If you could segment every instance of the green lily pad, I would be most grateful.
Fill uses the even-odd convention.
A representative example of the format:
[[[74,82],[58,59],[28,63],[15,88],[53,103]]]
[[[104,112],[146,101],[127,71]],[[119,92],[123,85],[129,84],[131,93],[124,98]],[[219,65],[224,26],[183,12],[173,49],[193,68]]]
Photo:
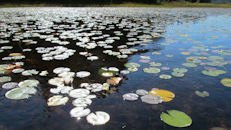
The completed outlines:
[[[181,65],[188,67],[197,67],[197,65],[193,63],[184,63]]]
[[[136,63],[131,63],[133,62],[124,64],[125,67],[130,68],[135,68],[140,67],[140,65]]]
[[[195,94],[200,97],[208,97],[209,95],[210,94],[206,91],[199,92],[201,91],[195,91]]]
[[[171,75],[163,74],[159,76],[161,79],[171,79],[173,77]]]
[[[160,72],[160,69],[158,68],[152,67],[148,67],[150,68],[145,68],[142,70],[146,73],[155,73],[153,74],[158,73]]]
[[[221,74],[225,74],[226,72],[222,70],[210,70],[206,71],[208,70],[204,70],[201,72],[205,75],[211,76],[215,77],[221,75]]]
[[[214,60],[216,61],[217,60],[223,60],[225,58],[218,56],[209,56],[208,59],[209,60],[215,61]]]
[[[229,63],[225,62],[226,61],[213,61],[211,62],[206,63],[207,65],[212,66],[217,66],[221,67]]]
[[[174,127],[187,127],[191,125],[192,124],[192,120],[188,115],[183,112],[176,110],[168,110],[168,112],[167,110],[168,114],[163,112],[162,113],[160,116],[161,120],[167,124]]]
[[[196,63],[201,63],[201,59],[200,61],[199,57],[188,57],[185,59],[189,62]]]
[[[183,77],[184,75],[184,73],[180,72],[172,72],[171,74],[175,77]]]
[[[227,78],[225,78],[221,80],[221,82],[224,86],[229,87],[231,87],[231,79]]]
[[[37,92],[37,90],[35,88],[31,87],[24,87],[22,88],[15,88],[7,92],[5,95],[8,99],[18,100],[25,99],[29,98],[29,97]]]
[[[150,62],[149,65],[151,66],[158,67],[156,66],[161,66],[163,64],[156,62]]]
[[[129,67],[128,70],[132,72],[138,71],[138,68],[134,67],[133,69],[133,67]]]
[[[182,73],[186,73],[188,70],[184,68],[174,68],[173,71],[176,72]]]

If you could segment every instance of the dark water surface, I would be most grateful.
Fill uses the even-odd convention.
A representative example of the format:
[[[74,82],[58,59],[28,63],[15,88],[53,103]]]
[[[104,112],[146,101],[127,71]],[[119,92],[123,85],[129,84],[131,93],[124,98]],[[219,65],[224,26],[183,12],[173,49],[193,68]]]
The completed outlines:
[[[14,52],[20,52],[27,57],[20,61],[24,61],[23,69],[35,69],[39,71],[47,70],[49,73],[47,77],[35,76],[24,76],[12,73],[8,74],[14,82],[19,82],[26,79],[36,79],[40,81],[37,94],[25,100],[11,100],[6,98],[5,94],[8,90],[0,88],[0,129],[39,130],[66,130],[89,129],[106,130],[111,129],[115,130],[120,129],[138,129],[162,130],[181,129],[206,130],[215,127],[231,128],[231,116],[230,112],[231,108],[231,88],[223,86],[220,82],[223,78],[231,78],[231,34],[231,9],[190,9],[178,8],[174,9],[144,8],[34,8],[2,8],[0,11],[0,31],[1,35],[0,40],[9,40],[10,42],[6,44],[0,44],[0,47],[8,45],[14,46],[12,50],[6,50],[0,54],[0,58],[5,57]],[[110,116],[110,121],[104,125],[96,126],[87,123],[86,118],[77,121],[75,118],[71,118],[69,113],[73,106],[71,102],[73,98],[64,106],[49,107],[46,100],[55,94],[50,93],[50,88],[56,87],[48,84],[48,80],[56,76],[52,71],[58,67],[68,67],[74,72],[85,70],[91,72],[90,76],[82,79],[75,77],[72,87],[79,88],[80,84],[85,82],[94,83],[102,83],[106,82],[106,78],[98,74],[98,70],[102,67],[108,67],[113,66],[123,70],[127,68],[123,65],[128,62],[134,62],[140,64],[139,70],[126,75],[118,74],[124,77],[120,85],[114,86],[110,92],[103,92],[96,93],[97,97],[88,108],[92,111],[106,111]],[[105,22],[105,29],[102,29],[102,34],[108,34],[112,37],[116,35],[112,31],[120,31],[124,34],[120,36],[120,40],[115,40],[112,50],[118,51],[117,46],[124,45],[128,40],[126,35],[130,32],[138,32],[138,36],[145,34],[152,34],[156,32],[162,37],[151,37],[152,41],[144,41],[144,39],[138,39],[144,43],[134,46],[128,46],[128,48],[135,48],[139,51],[130,55],[129,54],[128,58],[120,59],[114,56],[109,56],[103,53],[104,48],[100,47],[88,51],[100,58],[95,61],[89,61],[78,53],[86,49],[76,46],[77,39],[62,39],[62,41],[70,41],[69,45],[61,45],[71,49],[76,50],[75,54],[64,60],[43,61],[41,55],[36,52],[36,47],[52,47],[58,45],[37,37],[29,36],[37,26],[37,30],[53,29],[54,32],[45,31],[40,35],[54,35],[62,30],[66,31],[71,30],[79,30],[79,27],[85,28],[92,22],[96,26],[89,26],[89,29],[82,32],[89,32],[92,30],[99,30],[100,23]],[[175,97],[172,101],[154,105],[143,103],[140,98],[136,101],[129,101],[123,100],[122,95],[130,92],[134,92],[138,89],[144,89],[149,91],[153,88],[156,88],[168,90],[174,93]],[[208,76],[201,73],[206,67],[213,67],[206,64],[209,60],[201,60],[201,63],[196,63],[198,67],[192,68],[182,66],[182,64],[187,62],[186,58],[191,56],[205,57],[214,56],[221,56],[227,64],[223,66],[213,66],[214,68],[226,71],[226,74],[215,77]],[[186,128],[176,128],[169,126],[161,121],[160,116],[161,113],[173,109],[182,111],[188,114],[192,118],[193,124]],[[144,72],[142,68],[149,67],[149,64],[140,62],[140,55],[151,57],[150,62],[159,62],[163,65],[157,68],[165,66],[170,68],[170,70],[163,70],[157,74],[149,74]],[[159,74],[167,74],[171,75],[172,69],[179,67],[188,68],[188,71],[184,77],[173,77],[170,79],[160,79]],[[25,34],[22,40],[29,39],[39,42],[36,45],[32,44],[28,45],[19,41],[12,41],[13,37],[18,33]],[[209,96],[204,98],[200,97],[195,94],[196,90],[209,92]],[[124,22],[126,26],[135,24],[128,29],[136,28],[136,30],[124,30],[116,25]],[[73,28],[55,29],[53,27],[59,25],[77,25]],[[0,64],[11,64],[16,61],[7,61],[1,60]],[[217,53],[218,49],[221,52],[227,51],[229,55],[222,55],[222,53]],[[31,52],[21,52],[27,48],[33,49]],[[116,27],[114,29],[106,30],[112,25]],[[184,55],[180,52],[189,52],[189,55]],[[136,25],[141,27],[139,32]],[[144,22],[150,23],[146,27]],[[38,29],[39,25],[45,28]],[[13,27],[16,31],[11,31]],[[91,41],[100,41],[96,40],[91,39]],[[16,28],[22,28],[17,31]]]

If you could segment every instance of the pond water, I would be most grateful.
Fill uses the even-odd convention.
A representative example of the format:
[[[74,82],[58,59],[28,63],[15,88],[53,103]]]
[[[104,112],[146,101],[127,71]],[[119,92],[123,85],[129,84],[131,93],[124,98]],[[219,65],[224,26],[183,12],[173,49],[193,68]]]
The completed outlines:
[[[95,129],[140,129],[161,130],[182,129],[203,130],[218,128],[231,129],[231,102],[231,80],[231,13],[231,9],[203,9],[197,8],[193,9],[181,8],[168,9],[154,8],[0,8],[0,65],[1,80],[0,87],[0,129],[6,130],[17,129],[49,130],[54,129],[58,130]],[[86,107],[92,112],[102,111],[110,115],[110,120],[103,125],[93,125],[87,121],[85,116],[79,119],[70,116],[70,112],[75,106],[71,103],[74,99],[70,93],[84,85],[81,83],[98,83],[98,89],[89,88],[91,95],[96,95]],[[171,100],[166,101],[162,96],[163,103],[155,104],[142,103],[141,96],[135,101],[124,100],[123,95],[127,93],[135,93],[139,89],[150,91],[154,88],[171,91],[176,96]],[[8,82],[21,82],[28,79],[39,81],[38,85],[31,86],[37,90],[27,98],[18,100],[7,97],[6,93],[13,90],[2,87]],[[192,124],[184,128],[173,127],[163,122],[160,117],[161,113],[168,110],[177,110],[185,113],[192,118]],[[70,69],[69,71],[74,72],[74,76],[62,76],[52,84],[49,80],[59,76],[53,70],[59,67],[65,67]],[[48,99],[56,95],[61,95],[70,99],[61,105],[53,106],[47,106]],[[53,91],[57,82],[59,87],[66,86],[73,90],[61,93]],[[103,71],[102,77],[102,67],[115,67],[120,70],[116,72]],[[81,71],[90,72],[90,76],[82,77],[77,77],[76,73]],[[111,77],[122,77],[121,81],[114,83],[109,82]],[[111,84],[107,91],[99,85],[107,82]],[[125,63],[136,63],[137,67],[127,68]],[[24,71],[33,69],[37,70],[31,75]],[[24,72],[14,73],[19,68],[23,68]],[[43,70],[49,73],[45,76],[40,75]],[[11,77],[11,81],[2,79],[5,76]],[[65,77],[72,81],[64,83]],[[27,92],[21,92],[16,94],[24,94]],[[104,77],[111,74],[114,76]],[[77,96],[82,95],[78,92]]]

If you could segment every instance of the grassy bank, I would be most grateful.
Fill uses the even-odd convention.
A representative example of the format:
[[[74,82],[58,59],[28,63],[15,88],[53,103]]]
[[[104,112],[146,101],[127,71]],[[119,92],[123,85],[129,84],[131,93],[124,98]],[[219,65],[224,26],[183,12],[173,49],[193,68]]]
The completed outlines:
[[[227,8],[231,8],[231,3],[227,4],[222,4],[204,3],[191,3],[185,2],[181,3],[177,2],[173,2],[171,3],[164,3],[156,5],[157,4],[149,4],[131,3],[116,4],[102,5],[83,5],[76,4],[78,5],[72,4],[63,4],[65,5],[59,4],[0,4],[0,7],[33,7],[164,7],[168,8],[181,7],[205,7]]]

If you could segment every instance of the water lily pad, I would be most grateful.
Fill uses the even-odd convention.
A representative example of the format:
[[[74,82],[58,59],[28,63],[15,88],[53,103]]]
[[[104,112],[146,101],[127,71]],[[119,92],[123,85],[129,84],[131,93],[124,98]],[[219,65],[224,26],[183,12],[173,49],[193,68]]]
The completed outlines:
[[[140,67],[140,64],[134,63],[130,62],[132,63],[128,63],[124,64],[125,67],[130,68],[136,68]]]
[[[34,88],[32,87],[24,87],[22,88],[16,88],[12,89],[5,94],[5,96],[9,99],[17,100],[26,99],[30,97],[32,97],[30,96],[34,94],[38,91]]]
[[[49,98],[47,102],[48,106],[55,106],[64,105],[68,102],[69,98],[68,97],[64,97],[61,95],[56,95],[54,96]]]
[[[155,74],[160,72],[160,69],[158,68],[152,67],[148,67],[150,68],[144,68],[143,71],[147,73],[150,73]]]
[[[162,98],[160,96],[156,95],[145,95],[141,97],[142,102],[144,102],[150,104],[158,104],[162,102]]]
[[[162,79],[171,79],[173,77],[171,75],[163,74],[162,73],[159,77]]]
[[[174,68],[173,70],[174,72],[185,73],[188,71],[186,68]]]
[[[184,75],[184,73],[180,72],[172,72],[171,74],[175,77],[183,77]]]
[[[57,67],[59,68],[55,68],[53,71],[53,73],[58,74],[65,72],[69,72],[70,70],[70,68],[62,67]]]
[[[156,62],[150,62],[149,65],[151,66],[158,67],[156,66],[161,66],[163,64]]]
[[[126,100],[133,101],[137,100],[139,96],[137,94],[133,93],[127,93],[123,95],[123,100]]]
[[[173,99],[175,96],[175,94],[171,92],[166,90],[156,89],[155,88],[150,91],[149,92],[150,95],[157,95],[161,97],[164,102],[168,102],[172,100],[173,100]]]
[[[11,89],[17,87],[18,87],[18,83],[16,82],[9,82],[4,84],[3,84],[2,88],[5,89]]]
[[[24,69],[23,68],[19,68],[17,69],[13,69],[12,72],[15,73],[20,73],[24,71]]]
[[[163,112],[162,113],[160,116],[161,120],[167,124],[174,127],[187,127],[191,125],[192,124],[192,120],[188,115],[183,112],[176,110],[168,110],[168,112],[167,110],[168,114]]]
[[[138,68],[134,67],[135,68],[129,67],[128,70],[132,72],[138,71]]]
[[[75,90],[70,91],[69,96],[75,98],[82,98],[88,96],[90,93],[90,91],[86,89],[73,89]]]
[[[19,82],[18,86],[22,88],[25,87],[34,87],[38,86],[39,82],[38,80],[25,80],[20,82]]]
[[[217,66],[221,67],[228,64],[226,61],[214,61],[206,63],[207,65],[212,66]]]
[[[30,70],[27,70],[22,72],[23,77],[24,76],[29,76],[36,75],[40,72],[38,71],[37,71],[34,69]]]
[[[211,61],[216,60],[223,60],[225,58],[218,56],[210,56],[209,55],[208,60],[213,60]]]
[[[193,63],[184,63],[181,65],[188,67],[197,67],[197,65]]]
[[[98,72],[101,76],[107,77],[116,76],[114,75],[118,74],[119,69],[115,67],[111,67],[107,68],[106,67],[102,67]]]
[[[74,100],[73,99],[72,103],[74,106],[79,107],[86,107],[92,103],[92,100],[88,98],[78,98]]]
[[[7,76],[3,76],[1,77],[0,78],[0,83],[8,82],[11,81],[11,77]]]
[[[213,77],[218,76],[222,74],[225,74],[226,72],[222,70],[214,70],[206,71],[208,70],[203,70],[202,72],[204,75],[213,76]]]
[[[56,86],[63,86],[64,84],[64,79],[59,77],[54,77],[56,78],[49,79],[48,82],[50,84]]]
[[[96,111],[94,115],[94,113],[89,114],[86,119],[87,119],[88,123],[89,123],[93,125],[102,125],[106,123],[110,120],[110,117],[108,113],[101,111]]]
[[[195,94],[200,97],[208,97],[209,95],[210,94],[206,91],[199,92],[201,91],[195,91]]]
[[[71,118],[72,117],[76,117],[74,118],[81,119],[79,118],[84,117],[90,114],[90,109],[86,108],[88,109],[84,109],[84,107],[76,107],[74,108],[70,111]]]
[[[231,79],[227,78],[225,78],[221,80],[221,82],[224,86],[229,87],[231,87]]]
[[[138,89],[136,92],[136,94],[143,96],[148,94],[148,91],[142,89]]]
[[[90,76],[90,72],[84,71],[79,71],[81,72],[77,72],[76,75],[77,77],[82,78]]]
[[[48,75],[48,71],[43,71],[38,75],[43,76],[47,76]]]

